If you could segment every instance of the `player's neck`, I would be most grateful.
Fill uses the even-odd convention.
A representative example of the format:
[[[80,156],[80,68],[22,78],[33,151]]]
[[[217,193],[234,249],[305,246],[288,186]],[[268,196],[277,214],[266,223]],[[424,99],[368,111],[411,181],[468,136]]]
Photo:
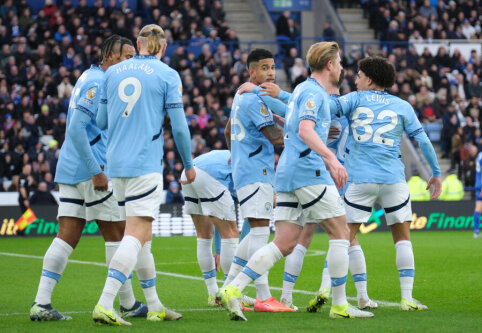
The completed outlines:
[[[385,90],[384,88],[374,84],[370,84],[372,85],[368,86],[368,89],[371,90],[376,90],[384,92]]]
[[[332,86],[332,84],[330,82],[329,72],[324,70],[325,71],[317,72],[313,72],[310,77],[315,80],[316,80],[319,85],[322,86],[327,92]]]

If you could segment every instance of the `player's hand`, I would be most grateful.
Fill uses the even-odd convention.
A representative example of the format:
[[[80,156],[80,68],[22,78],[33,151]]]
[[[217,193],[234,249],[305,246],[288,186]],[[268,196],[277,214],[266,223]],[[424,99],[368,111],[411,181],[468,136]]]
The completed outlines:
[[[30,206],[29,200],[28,199],[24,199],[26,200],[23,200],[23,203],[26,208],[29,208]]]
[[[94,190],[101,191],[107,191],[108,187],[108,180],[104,173],[102,172],[98,174],[93,176],[92,175],[92,180],[94,188]]]
[[[324,158],[324,160],[326,167],[335,183],[337,189],[341,189],[343,190],[345,185],[346,185],[348,178],[348,176],[346,170],[341,164],[335,156],[333,155],[332,157],[328,158]]]
[[[341,132],[339,128],[332,126],[329,129],[328,138],[331,139],[335,140],[338,139]]]
[[[258,91],[259,95],[260,96],[266,96],[266,95],[271,97],[276,98],[278,97],[281,90],[279,86],[273,83],[269,82],[266,82],[260,85],[260,87],[263,88]]]
[[[431,177],[428,182],[427,184],[426,191],[427,189],[428,191],[433,184],[434,188],[431,195],[431,200],[436,199],[440,196],[442,189],[442,184],[441,177]]]
[[[215,264],[216,272],[220,272],[220,254],[215,253],[213,256],[215,261]]]
[[[255,86],[254,84],[250,82],[247,82],[243,84],[238,88],[238,93],[241,94],[245,93],[249,93],[253,92]]]
[[[186,180],[180,180],[181,184],[183,185],[192,183],[195,179],[196,177],[196,173],[194,169],[195,168],[191,168],[191,169],[185,171]]]

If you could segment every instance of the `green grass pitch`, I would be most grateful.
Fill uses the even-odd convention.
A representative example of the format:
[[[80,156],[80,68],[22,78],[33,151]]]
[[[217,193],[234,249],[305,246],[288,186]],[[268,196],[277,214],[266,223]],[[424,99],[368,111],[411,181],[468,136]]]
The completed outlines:
[[[375,317],[370,319],[334,320],[328,318],[329,307],[325,306],[321,313],[312,314],[306,312],[305,307],[313,292],[319,288],[321,273],[329,240],[325,234],[316,234],[305,259],[303,269],[295,287],[294,303],[300,307],[299,312],[278,314],[246,312],[248,322],[231,322],[223,310],[206,307],[207,293],[196,259],[196,237],[182,237],[154,238],[152,247],[158,273],[157,290],[163,303],[183,314],[183,320],[175,322],[149,323],[142,319],[131,320],[134,326],[118,328],[93,325],[91,313],[99,297],[105,281],[104,252],[103,240],[99,237],[84,237],[71,256],[69,263],[53,294],[53,306],[60,311],[71,315],[73,320],[66,322],[31,322],[27,313],[35,296],[42,265],[41,259],[51,242],[52,238],[34,238],[0,239],[0,332],[85,332],[123,330],[177,332],[401,332],[480,332],[482,328],[482,294],[480,285],[482,280],[482,239],[473,239],[470,232],[424,232],[412,233],[416,265],[414,296],[429,307],[429,311],[412,313],[401,312],[396,305],[400,300],[399,281],[395,263],[395,251],[390,234],[379,232],[359,236],[366,257],[368,273],[368,289],[371,299],[382,301],[380,308],[374,311]],[[274,266],[269,275],[273,295],[279,298],[284,264],[283,260]],[[357,294],[350,276],[347,283],[347,293],[352,304],[357,304],[352,297]],[[143,294],[135,277],[133,283],[137,298],[143,300]],[[254,296],[255,289],[249,285],[246,290],[250,296]],[[222,273],[218,273],[218,279],[222,279]]]

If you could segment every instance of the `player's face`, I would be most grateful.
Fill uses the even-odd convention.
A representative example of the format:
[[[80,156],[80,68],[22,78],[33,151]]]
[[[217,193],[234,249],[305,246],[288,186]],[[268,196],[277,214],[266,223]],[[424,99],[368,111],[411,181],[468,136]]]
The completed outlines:
[[[333,62],[332,73],[332,82],[334,85],[338,85],[343,68],[341,64],[341,59],[339,54],[338,54],[336,59],[334,63]]]
[[[119,62],[121,62],[123,61],[131,58],[136,54],[135,49],[132,45],[124,44],[120,54],[119,57]]]
[[[366,76],[364,72],[360,70],[356,76],[355,81],[356,86],[358,91],[368,90],[369,88],[370,83],[370,79]]]
[[[255,84],[259,85],[266,82],[270,82],[274,83],[275,79],[275,63],[273,58],[268,58],[266,59],[259,60],[256,66],[253,71],[251,79]]]

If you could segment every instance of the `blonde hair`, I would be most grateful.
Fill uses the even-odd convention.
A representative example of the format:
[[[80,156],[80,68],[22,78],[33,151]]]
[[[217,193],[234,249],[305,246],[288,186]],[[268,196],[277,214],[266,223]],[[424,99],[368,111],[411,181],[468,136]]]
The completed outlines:
[[[147,42],[147,51],[150,55],[154,55],[158,54],[161,50],[163,46],[166,41],[165,36],[163,29],[159,26],[154,24],[150,24],[143,27],[141,31],[139,32],[138,39],[144,47]]]
[[[309,66],[312,72],[324,70],[329,61],[335,62],[337,58],[339,51],[339,45],[335,42],[318,42],[320,43],[313,44],[308,51],[306,59]]]

